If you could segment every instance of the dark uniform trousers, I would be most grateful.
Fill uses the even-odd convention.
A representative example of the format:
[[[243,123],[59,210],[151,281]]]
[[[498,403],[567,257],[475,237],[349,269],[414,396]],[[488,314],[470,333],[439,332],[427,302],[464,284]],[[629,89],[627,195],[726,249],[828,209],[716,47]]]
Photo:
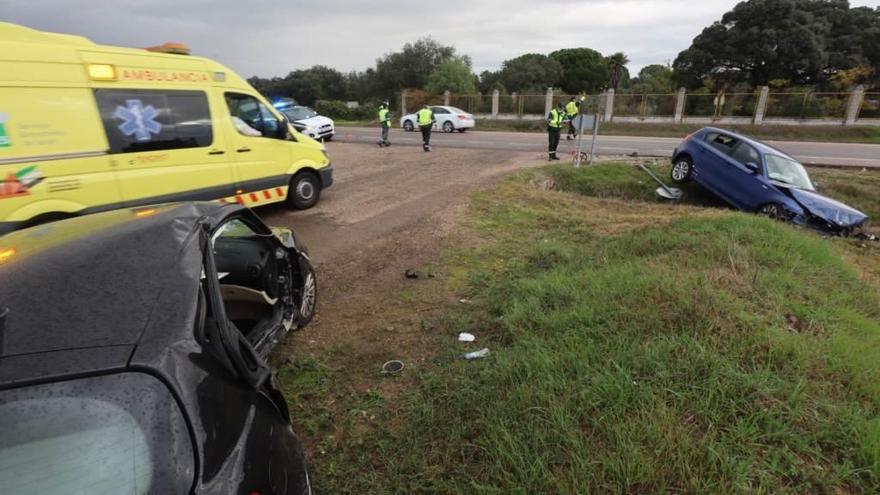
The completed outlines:
[[[551,156],[556,156],[556,152],[560,141],[561,129],[558,127],[548,127],[548,132],[549,146],[548,150]]]

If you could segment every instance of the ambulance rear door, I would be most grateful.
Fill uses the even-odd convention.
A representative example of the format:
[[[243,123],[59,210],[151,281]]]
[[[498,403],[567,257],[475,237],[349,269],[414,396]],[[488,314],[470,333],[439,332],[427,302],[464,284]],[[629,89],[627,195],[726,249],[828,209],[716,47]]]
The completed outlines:
[[[119,203],[120,194],[107,152],[107,145],[91,91],[87,83],[84,68],[78,61],[74,50],[54,45],[0,42],[0,222],[8,226],[28,220],[57,218],[61,214],[73,214],[102,205]]]

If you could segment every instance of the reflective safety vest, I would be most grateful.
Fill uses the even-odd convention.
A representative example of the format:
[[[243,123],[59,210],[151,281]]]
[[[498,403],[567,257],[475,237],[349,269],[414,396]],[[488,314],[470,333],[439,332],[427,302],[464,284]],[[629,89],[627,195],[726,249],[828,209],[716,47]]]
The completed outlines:
[[[548,120],[548,127],[553,128],[559,129],[562,125],[563,119],[563,114],[555,108],[551,110]]]
[[[565,109],[567,116],[572,117],[577,115],[578,113],[578,107],[577,103],[572,101],[568,103],[565,107]]]
[[[421,127],[425,126],[432,125],[433,121],[433,112],[429,109],[421,109],[417,114],[418,121],[418,125]]]
[[[384,108],[380,108],[378,115],[379,123],[383,126],[389,126],[390,124],[389,115],[390,113],[388,109]]]

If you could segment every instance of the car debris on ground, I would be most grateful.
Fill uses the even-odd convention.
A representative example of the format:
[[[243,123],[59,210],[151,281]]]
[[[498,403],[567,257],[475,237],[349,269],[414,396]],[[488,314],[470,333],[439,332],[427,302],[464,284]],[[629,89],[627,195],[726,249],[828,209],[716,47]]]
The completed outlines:
[[[486,357],[490,355],[490,351],[487,347],[478,351],[471,352],[464,355],[464,359],[468,360],[472,360],[481,359]]]
[[[383,364],[382,369],[382,374],[395,374],[401,372],[405,367],[403,362],[399,360],[392,360]]]

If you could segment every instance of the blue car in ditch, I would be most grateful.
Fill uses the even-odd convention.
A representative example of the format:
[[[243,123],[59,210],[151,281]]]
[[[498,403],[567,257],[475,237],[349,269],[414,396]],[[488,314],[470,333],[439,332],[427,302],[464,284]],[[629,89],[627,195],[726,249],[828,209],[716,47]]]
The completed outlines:
[[[802,164],[789,155],[769,145],[723,129],[706,127],[688,136],[675,150],[672,156],[671,180],[679,185],[692,180],[741,211],[756,213],[838,235],[849,235],[860,230],[868,219],[867,215],[838,201],[819,194]]]

